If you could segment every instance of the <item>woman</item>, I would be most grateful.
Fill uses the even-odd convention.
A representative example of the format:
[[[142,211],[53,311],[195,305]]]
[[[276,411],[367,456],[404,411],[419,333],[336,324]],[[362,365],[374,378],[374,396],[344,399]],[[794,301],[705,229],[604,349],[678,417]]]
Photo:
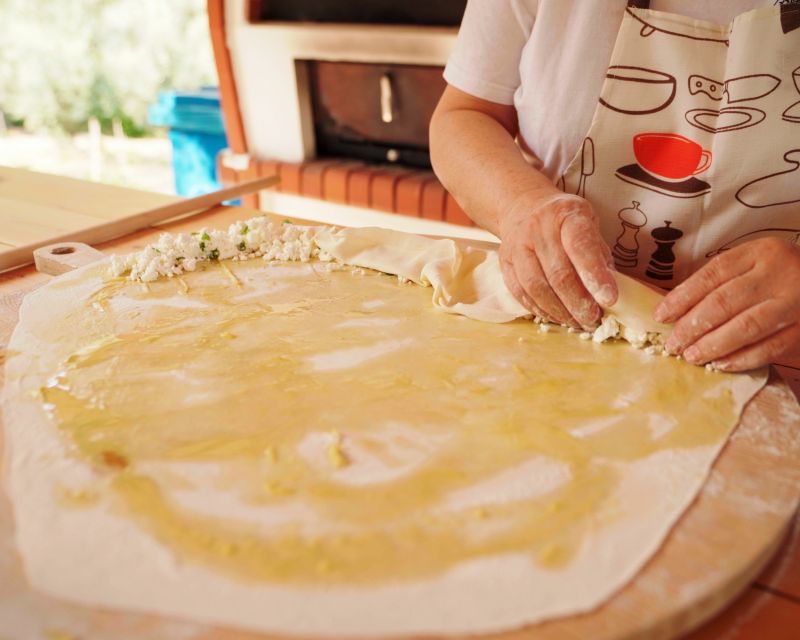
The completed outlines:
[[[616,301],[613,268],[671,290],[656,311],[656,320],[676,323],[666,347],[695,364],[713,363],[722,370],[741,371],[773,362],[800,360],[800,164],[800,3],[756,0],[637,0],[469,0],[455,50],[444,72],[448,85],[431,123],[431,153],[435,173],[473,219],[501,239],[500,256],[507,287],[530,311],[554,321],[589,328],[597,324],[603,306]]]

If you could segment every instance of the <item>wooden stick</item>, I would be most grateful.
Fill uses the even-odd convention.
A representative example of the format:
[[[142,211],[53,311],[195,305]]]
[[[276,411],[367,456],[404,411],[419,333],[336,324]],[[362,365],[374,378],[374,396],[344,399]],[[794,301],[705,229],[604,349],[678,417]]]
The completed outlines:
[[[253,180],[206,194],[164,205],[115,220],[108,221],[85,229],[71,232],[0,252],[0,272],[29,264],[34,261],[33,251],[44,246],[64,242],[83,242],[90,245],[107,241],[148,227],[167,220],[190,214],[200,213],[229,200],[274,186],[280,181],[276,175]]]

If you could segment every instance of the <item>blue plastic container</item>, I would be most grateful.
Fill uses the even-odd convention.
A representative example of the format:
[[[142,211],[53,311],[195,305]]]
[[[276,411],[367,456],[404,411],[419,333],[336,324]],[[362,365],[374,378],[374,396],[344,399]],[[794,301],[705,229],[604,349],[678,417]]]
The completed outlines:
[[[169,127],[168,135],[172,143],[176,193],[180,195],[190,197],[207,193],[221,188],[216,169],[216,158],[219,151],[227,147],[227,143],[217,87],[203,87],[196,91],[164,91],[159,94],[157,103],[151,106],[148,113],[148,120],[151,125]]]

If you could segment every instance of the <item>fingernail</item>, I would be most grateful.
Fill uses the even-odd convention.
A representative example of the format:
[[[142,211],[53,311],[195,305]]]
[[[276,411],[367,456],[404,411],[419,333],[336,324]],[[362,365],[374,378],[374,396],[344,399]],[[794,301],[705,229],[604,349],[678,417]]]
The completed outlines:
[[[610,306],[616,302],[616,297],[614,293],[614,289],[609,285],[604,285],[596,291],[595,300],[601,305],[606,307]]]
[[[668,312],[666,308],[663,304],[659,304],[654,311],[654,319],[660,323],[664,323],[668,321],[669,317]]]
[[[691,346],[685,350],[683,354],[684,359],[693,364],[697,364],[699,362],[701,355],[700,351],[696,346]]]
[[[669,337],[664,346],[667,351],[672,354],[679,354],[681,349],[681,343],[675,336]]]

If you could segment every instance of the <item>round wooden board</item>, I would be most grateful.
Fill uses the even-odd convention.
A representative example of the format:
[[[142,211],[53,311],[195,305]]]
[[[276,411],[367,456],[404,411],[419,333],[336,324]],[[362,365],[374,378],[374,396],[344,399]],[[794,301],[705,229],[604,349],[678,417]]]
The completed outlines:
[[[490,636],[499,640],[515,640],[525,638],[554,639],[671,638],[687,632],[720,610],[747,586],[774,553],[792,519],[800,497],[800,406],[788,386],[773,372],[768,385],[749,404],[738,427],[715,464],[708,482],[655,556],[629,585],[603,606],[589,614],[560,619],[511,632]],[[151,640],[173,638],[200,640],[262,640],[271,636],[128,613],[94,610],[72,605],[35,593],[27,586],[13,543],[13,526],[9,501],[0,493],[0,585],[0,618],[7,617],[17,634],[11,637],[38,638],[65,632],[64,637],[79,639]],[[0,298],[0,344],[7,343],[24,289],[24,281],[20,279],[17,292],[4,286]],[[0,623],[0,637],[9,632]],[[3,448],[0,429],[0,455]]]

